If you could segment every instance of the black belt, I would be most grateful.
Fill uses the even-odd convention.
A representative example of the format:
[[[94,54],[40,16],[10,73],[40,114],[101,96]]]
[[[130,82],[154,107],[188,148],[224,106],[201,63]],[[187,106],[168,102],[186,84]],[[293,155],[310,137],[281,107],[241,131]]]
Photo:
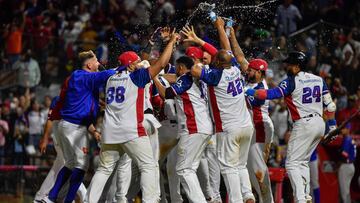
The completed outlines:
[[[317,113],[313,113],[315,114],[310,114],[306,116],[302,117],[303,118],[310,118],[318,116],[321,116]]]
[[[177,121],[175,120],[170,120],[168,121],[172,124],[177,124]]]

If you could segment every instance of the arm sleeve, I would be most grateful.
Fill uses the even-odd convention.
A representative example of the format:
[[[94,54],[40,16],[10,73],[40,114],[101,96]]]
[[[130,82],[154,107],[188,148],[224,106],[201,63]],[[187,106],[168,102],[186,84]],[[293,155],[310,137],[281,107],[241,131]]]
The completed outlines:
[[[202,47],[204,50],[205,51],[209,53],[212,57],[214,57],[218,51],[214,46],[209,43],[206,42]]]
[[[251,106],[259,106],[264,105],[265,101],[265,100],[258,99],[253,97],[254,96],[249,96],[248,99],[249,97],[248,101],[250,102]],[[264,89],[264,86],[262,82],[258,84],[254,89]]]
[[[206,83],[207,84],[213,86],[217,86],[220,81],[222,74],[222,70],[213,68],[208,69],[204,68],[203,68],[201,72],[200,79]]]
[[[151,80],[151,78],[148,69],[142,68],[139,69],[131,73],[130,76],[131,80],[133,81],[135,85],[141,88],[144,88],[146,84],[150,82]]]
[[[84,74],[84,80],[86,85],[92,90],[97,90],[106,82],[109,77],[116,73],[115,70],[107,70],[105,71],[92,73],[88,73]]]
[[[323,81],[323,86],[322,91],[322,95],[324,95],[330,92],[329,91],[329,90],[324,80]]]
[[[351,137],[347,136],[345,136],[343,140],[343,142],[341,147],[342,155],[346,157],[347,159],[348,153],[350,151],[351,143],[352,139],[351,141]]]
[[[192,77],[189,75],[184,75],[180,77],[175,84],[171,84],[171,86],[170,87],[166,89],[165,96],[166,99],[170,99],[185,92],[189,89],[191,88],[192,82],[193,84]]]
[[[267,90],[267,99],[275,99],[287,96],[291,94],[294,91],[295,87],[295,81],[293,77],[288,77],[288,78],[282,81],[278,86],[278,87]]]

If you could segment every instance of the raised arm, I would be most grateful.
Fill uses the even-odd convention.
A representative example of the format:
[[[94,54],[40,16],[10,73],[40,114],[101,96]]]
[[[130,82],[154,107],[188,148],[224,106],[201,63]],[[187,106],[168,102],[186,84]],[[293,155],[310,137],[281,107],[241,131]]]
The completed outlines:
[[[214,25],[218,32],[220,41],[220,45],[222,49],[229,51],[231,51],[231,48],[229,40],[224,29],[224,21],[221,17],[217,17],[216,22],[215,20]]]
[[[242,50],[239,45],[238,41],[237,41],[235,32],[233,28],[234,27],[230,27],[230,42],[234,56],[236,57],[236,59],[240,65],[241,69],[242,72],[246,72],[247,68],[248,68],[248,64],[249,64],[245,57],[245,56]]]
[[[186,26],[182,29],[181,33],[182,33],[188,38],[183,40],[186,42],[192,42],[196,44],[201,46],[203,49],[203,50],[207,52],[213,57],[215,56],[218,50],[212,45],[206,42],[197,36],[192,25],[191,28],[187,26]]]
[[[154,77],[153,80],[156,87],[158,91],[160,96],[163,98],[165,98],[165,95],[166,87],[162,85],[158,77]]]
[[[161,70],[167,65],[171,57],[174,46],[177,41],[178,39],[179,41],[179,36],[176,32],[175,34],[175,28],[171,36],[171,38],[165,49],[158,60],[157,60],[155,64],[150,66],[149,71],[151,78],[153,78],[157,75],[158,75]]]

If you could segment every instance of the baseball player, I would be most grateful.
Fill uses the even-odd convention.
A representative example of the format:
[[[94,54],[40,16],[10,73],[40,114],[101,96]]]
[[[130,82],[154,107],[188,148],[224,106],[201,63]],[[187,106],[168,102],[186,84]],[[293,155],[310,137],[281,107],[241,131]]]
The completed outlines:
[[[81,184],[89,163],[88,151],[89,143],[87,133],[88,126],[95,122],[99,105],[98,106],[99,96],[99,89],[106,81],[109,77],[116,72],[113,70],[98,72],[99,65],[100,65],[95,55],[92,51],[87,51],[79,53],[79,59],[83,68],[73,72],[69,79],[63,106],[60,111],[61,117],[62,118],[59,123],[59,132],[60,144],[65,160],[65,165],[59,172],[55,183],[50,191],[48,197],[44,199],[47,202],[55,202],[59,192],[62,187],[69,178],[70,185],[69,189],[65,198],[64,202],[69,203],[73,201],[78,189]],[[100,134],[93,128],[96,140],[100,138]]]
[[[218,17],[214,24],[218,31],[220,38],[220,45],[226,50],[220,50],[216,55],[213,64],[214,66],[209,69],[205,69],[198,65],[193,66],[191,73],[195,78],[199,78],[208,85],[208,92],[212,114],[215,124],[215,131],[217,134],[217,156],[220,163],[220,169],[224,179],[228,193],[230,203],[241,202],[254,202],[255,199],[252,193],[245,194],[243,198],[240,181],[251,191],[251,186],[248,171],[246,167],[251,138],[254,130],[250,115],[247,109],[245,99],[243,86],[240,80],[241,72],[239,68],[232,65],[233,58],[230,52],[230,44],[224,29],[224,21]]]
[[[307,62],[305,54],[301,52],[291,52],[284,62],[287,64],[287,70],[288,78],[281,82],[278,87],[266,90],[264,89],[247,89],[246,94],[262,100],[265,99],[276,99],[284,96],[293,121],[293,127],[288,144],[287,153],[286,167],[294,193],[295,201],[299,203],[311,202],[310,189],[310,176],[309,165],[310,156],[320,141],[324,134],[325,130],[325,124],[322,117],[323,113],[323,106],[325,106],[328,112],[335,112],[336,107],[332,100],[330,93],[323,79],[318,76],[302,71],[305,67]],[[328,122],[331,130],[336,128],[336,121],[333,119],[329,119]]]
[[[160,95],[165,98],[176,98],[176,108],[178,111],[178,131],[180,138],[177,148],[177,152],[176,171],[180,178],[181,183],[184,188],[188,198],[192,202],[206,203],[206,200],[201,190],[200,184],[196,175],[196,171],[199,165],[202,154],[212,134],[212,123],[205,99],[201,97],[201,88],[196,81],[193,81],[190,71],[194,63],[193,59],[184,55],[176,60],[176,74],[178,78],[176,83],[171,85],[169,88],[165,88],[157,78],[154,79],[154,83],[158,90]]]
[[[206,195],[208,201],[216,203],[222,202],[219,189],[220,189],[220,170],[216,155],[216,136],[217,135],[213,134],[205,150],[204,157],[201,161],[198,171],[199,180],[205,195]],[[193,27],[184,26],[182,33],[187,37],[184,41],[195,43],[201,47],[196,47],[192,46],[187,48],[185,54],[190,57],[194,59],[195,63],[203,63],[205,68],[209,69],[209,65],[216,54],[218,50],[213,46],[211,44],[207,43],[197,36],[195,32]],[[207,91],[207,87],[205,83],[201,83],[204,96],[208,101]]]
[[[252,186],[253,186],[258,194],[260,202],[272,203],[273,201],[270,179],[266,161],[270,151],[270,146],[272,142],[274,130],[273,124],[270,118],[268,110],[269,106],[269,101],[265,100],[258,100],[251,97],[247,97],[250,104],[250,107],[255,129],[252,145],[251,145],[249,154],[248,167]],[[254,59],[249,62],[247,72],[247,88],[260,89],[269,89],[265,80],[265,74],[268,66],[267,62],[261,59]]]
[[[90,184],[87,195],[87,199],[89,203],[93,203],[98,202],[105,184],[112,172],[120,156],[126,152],[139,168],[141,175],[140,181],[142,193],[142,201],[145,203],[151,203],[158,202],[160,198],[160,191],[158,185],[158,170],[156,161],[154,160],[153,153],[149,138],[146,134],[143,124],[144,114],[144,86],[163,69],[170,59],[173,47],[180,36],[173,31],[170,40],[158,61],[147,69],[140,68],[130,73],[127,69],[131,66],[135,66],[141,61],[137,55],[138,60],[126,66],[122,66],[117,69],[119,73],[110,77],[106,85],[106,95],[107,93],[105,115],[103,122],[103,132],[100,156],[100,164]],[[133,56],[128,51],[122,54]],[[131,57],[128,61],[133,61]]]
[[[349,135],[350,125],[349,123],[346,127],[341,130],[341,134],[343,135],[343,139],[341,147],[341,163],[338,172],[338,177],[340,192],[341,199],[343,203],[352,203],[351,199],[350,192],[351,181],[354,175],[355,171],[354,162],[356,158],[356,146],[350,134]]]
[[[52,100],[48,114],[48,118],[44,126],[44,134],[40,142],[39,146],[41,153],[45,153],[48,141],[50,135],[51,133],[54,144],[54,147],[57,155],[52,167],[49,172],[47,176],[43,182],[40,188],[37,192],[34,199],[34,203],[39,202],[47,196],[52,186],[54,185],[57,174],[64,165],[65,161],[64,160],[63,153],[59,145],[58,136],[58,122],[60,119],[60,114],[58,110],[59,109],[55,109],[56,104],[59,103],[60,97],[56,96]],[[84,184],[81,184],[77,193],[83,203],[85,197],[86,191]],[[66,84],[68,80],[66,80],[62,89],[66,89]],[[64,196],[59,195],[62,197]],[[52,129],[52,134],[51,132]]]

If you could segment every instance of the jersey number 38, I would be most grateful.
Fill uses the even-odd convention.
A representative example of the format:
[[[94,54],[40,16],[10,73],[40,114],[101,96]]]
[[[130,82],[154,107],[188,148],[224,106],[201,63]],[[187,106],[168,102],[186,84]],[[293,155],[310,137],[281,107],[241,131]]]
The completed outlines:
[[[122,103],[125,99],[125,95],[124,95],[126,90],[125,89],[123,86],[120,86],[116,87],[116,90],[115,87],[109,87],[107,91],[107,95],[106,102],[108,104],[112,103],[114,100],[117,103]]]

